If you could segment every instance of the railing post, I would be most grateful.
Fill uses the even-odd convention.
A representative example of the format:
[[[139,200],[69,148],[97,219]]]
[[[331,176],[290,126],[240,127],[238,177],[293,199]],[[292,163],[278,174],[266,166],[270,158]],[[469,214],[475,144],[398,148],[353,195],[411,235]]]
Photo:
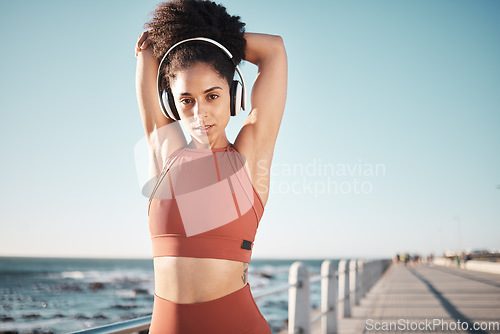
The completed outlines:
[[[359,299],[360,299],[364,298],[365,294],[366,277],[364,276],[366,275],[364,267],[365,261],[363,260],[358,260],[358,286],[358,291]]]
[[[377,278],[376,276],[377,264],[376,260],[372,260],[371,263],[371,274],[370,287],[370,291],[373,286],[374,285]]]
[[[376,279],[376,261],[374,260],[373,259],[370,263],[370,286],[369,284],[370,290],[372,288]]]
[[[374,261],[370,260],[365,263],[366,278],[365,293],[366,293],[370,290],[372,282],[373,270],[373,262]]]
[[[353,259],[350,263],[349,267],[350,271],[350,289],[351,305],[359,305],[359,287],[358,266],[358,261]]]
[[[297,286],[290,287],[289,292],[289,306],[288,311],[289,315],[288,332],[290,334],[298,333],[305,334],[310,334],[310,299],[309,276],[306,266],[301,261],[296,261],[291,265],[289,273],[289,284],[297,284]]]
[[[339,286],[339,304],[338,308],[339,312],[339,318],[349,318],[351,315],[350,301],[349,290],[349,260],[341,260],[338,265],[339,279],[338,278]]]
[[[321,312],[327,312],[321,319],[321,334],[337,334],[337,281],[335,265],[329,260],[324,260],[321,266]]]

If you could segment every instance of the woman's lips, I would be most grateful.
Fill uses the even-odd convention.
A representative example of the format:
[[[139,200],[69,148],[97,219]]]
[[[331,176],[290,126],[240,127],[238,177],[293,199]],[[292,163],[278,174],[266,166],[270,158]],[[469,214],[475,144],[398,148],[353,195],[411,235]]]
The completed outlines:
[[[211,129],[214,126],[212,125],[202,125],[204,126],[199,126],[192,128],[196,131],[200,133],[208,133]]]

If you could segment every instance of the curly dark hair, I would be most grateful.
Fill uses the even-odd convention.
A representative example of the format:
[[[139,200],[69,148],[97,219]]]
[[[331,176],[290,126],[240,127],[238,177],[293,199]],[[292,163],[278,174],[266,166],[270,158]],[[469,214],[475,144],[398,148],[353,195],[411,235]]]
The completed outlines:
[[[158,4],[152,15],[152,20],[146,23],[145,27],[149,32],[149,37],[153,47],[153,53],[156,58],[161,59],[170,47],[181,40],[197,37],[205,37],[217,41],[229,50],[233,56],[232,62],[227,55],[215,45],[201,41],[182,44],[169,53],[167,65],[164,69],[164,85],[169,86],[169,79],[175,78],[175,72],[180,69],[187,68],[198,62],[206,63],[212,66],[217,73],[227,80],[230,86],[233,79],[235,67],[245,56],[246,41],[244,37],[244,23],[240,21],[240,17],[229,15],[224,6],[206,0],[174,0]]]

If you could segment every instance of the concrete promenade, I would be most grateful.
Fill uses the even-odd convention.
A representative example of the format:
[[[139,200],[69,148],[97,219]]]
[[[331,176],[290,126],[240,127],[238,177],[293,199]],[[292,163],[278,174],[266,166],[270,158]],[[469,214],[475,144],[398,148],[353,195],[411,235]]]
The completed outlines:
[[[339,319],[338,328],[338,334],[366,333],[500,333],[500,275],[480,272],[466,271],[461,269],[421,264],[417,266],[400,264],[391,266],[361,301],[360,305],[352,307],[352,318]],[[312,325],[312,334],[320,333],[319,321]],[[472,330],[475,323],[484,329]]]

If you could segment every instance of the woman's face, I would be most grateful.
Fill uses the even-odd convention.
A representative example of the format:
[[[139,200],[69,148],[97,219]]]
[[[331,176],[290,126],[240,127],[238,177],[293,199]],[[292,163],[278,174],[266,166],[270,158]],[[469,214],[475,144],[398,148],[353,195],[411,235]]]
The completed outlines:
[[[230,91],[227,81],[223,78],[209,65],[205,63],[200,62],[188,68],[180,70],[175,73],[175,77],[171,82],[171,89],[175,104],[180,116],[181,120],[195,142],[199,144],[205,145],[209,144],[211,148],[219,148],[227,146],[228,142],[226,137],[225,130],[230,118]]]

